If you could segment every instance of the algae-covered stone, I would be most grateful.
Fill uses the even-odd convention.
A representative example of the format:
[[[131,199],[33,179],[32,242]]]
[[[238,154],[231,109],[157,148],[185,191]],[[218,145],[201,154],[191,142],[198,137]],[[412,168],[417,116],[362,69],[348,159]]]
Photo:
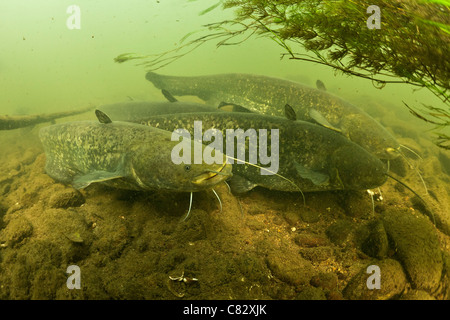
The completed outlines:
[[[337,289],[338,285],[338,278],[336,274],[334,273],[328,273],[320,272],[319,274],[315,275],[311,278],[310,284],[315,287],[320,287],[327,290],[332,290]]]
[[[287,258],[285,254],[276,251],[268,254],[266,261],[269,268],[272,271],[273,275],[290,284],[295,285],[300,285],[309,283],[314,271],[312,265],[309,261],[304,259],[298,255],[291,256]]]
[[[69,187],[65,187],[65,188],[61,190],[57,190],[50,198],[48,203],[50,207],[55,208],[59,208],[78,207],[85,203],[84,196],[77,190]]]
[[[304,232],[306,233],[301,233],[296,235],[294,238],[295,243],[300,246],[303,247],[318,247],[327,245],[329,243],[326,237],[325,237],[321,235],[310,233],[308,233]]]
[[[371,214],[373,209],[372,203],[370,195],[366,192],[355,191],[351,191],[346,193],[342,204],[346,214],[351,217],[360,217],[367,216]]]
[[[311,287],[307,287],[301,291],[297,296],[296,299],[301,300],[327,300],[325,294],[321,288]]]
[[[38,269],[31,282],[31,287],[30,294],[32,300],[51,299],[56,299],[56,294],[59,288],[64,286],[67,280],[67,276],[60,270],[62,269],[53,266],[49,266],[45,268]]]
[[[450,253],[446,252],[443,252],[443,256],[444,264],[443,273],[441,281],[441,288],[440,292],[436,295],[436,298],[440,300],[449,300],[450,298]]]
[[[264,264],[264,260],[256,255],[249,254],[245,254],[236,258],[236,262],[235,260],[236,265],[246,280],[253,281],[263,282],[268,278],[266,277],[267,271],[267,266]]]
[[[326,230],[326,234],[330,240],[332,242],[337,245],[344,245],[344,243],[348,240],[350,235],[354,228],[354,226],[351,221],[343,220],[338,220],[333,224]]]
[[[40,299],[53,299],[54,288],[64,286],[67,278],[64,274],[66,264],[62,265],[63,259],[61,249],[51,241],[31,240],[16,250],[11,250],[5,255],[0,274],[0,280],[4,288],[0,291],[9,290],[9,299],[20,300],[33,298]],[[58,269],[59,277],[54,271]],[[35,291],[39,291],[40,293],[35,295]]]
[[[325,246],[326,247],[301,248],[300,253],[304,258],[309,260],[313,262],[317,262],[324,261],[333,257],[334,256],[334,252],[333,248]]]
[[[64,209],[46,208],[39,220],[34,222],[35,224],[36,233],[58,245],[62,252],[65,259],[75,262],[89,255],[90,249],[90,245],[94,239],[92,231],[104,231],[106,228],[102,223],[100,228],[91,229],[82,211],[78,209]],[[111,232],[103,237],[102,240],[115,233]],[[119,223],[115,229],[120,229]],[[117,243],[114,249],[117,249]]]
[[[414,208],[429,216],[432,221],[435,222],[437,228],[447,235],[450,235],[450,199],[448,191],[448,183],[442,183],[443,179],[440,179],[435,176],[427,179],[427,181],[430,185],[428,192],[429,195],[424,197],[426,204],[416,197],[412,198]],[[431,173],[434,175],[439,175],[439,173]]]
[[[412,290],[407,293],[403,294],[399,299],[400,300],[435,300],[435,298],[434,298],[426,292],[422,290]]]
[[[362,269],[359,273],[352,278],[343,291],[344,297],[351,300],[385,300],[394,298],[402,293],[406,285],[407,281],[401,265],[398,261],[391,259],[384,259],[386,260],[376,261]],[[368,268],[371,264],[379,267],[380,277],[380,289],[375,288],[370,289],[367,282],[370,281],[369,277],[375,276],[373,271],[368,272]]]
[[[303,221],[307,223],[313,223],[318,222],[320,217],[320,213],[317,211],[309,208],[305,208],[305,209],[300,211],[299,213],[302,220]]]
[[[363,252],[370,256],[375,258],[382,259],[386,256],[389,248],[389,244],[387,235],[384,228],[382,221],[375,221],[368,225],[370,232],[366,240],[362,244],[361,248]]]
[[[412,215],[410,210],[391,210],[386,213],[383,218],[384,227],[388,235],[392,240],[395,247],[398,258],[404,267],[406,272],[411,280],[412,284],[415,289],[421,289],[432,292],[439,284],[441,277],[443,265],[442,253],[440,249],[438,237],[434,227],[428,219],[422,216]]]
[[[338,290],[338,276],[334,273],[330,272],[328,273],[320,272],[312,277],[310,283],[313,287],[317,287],[322,289],[326,296],[328,300],[344,300],[342,293]]]
[[[22,216],[18,216],[10,220],[6,228],[0,231],[0,242],[9,247],[14,247],[14,246],[22,244],[27,238],[31,236],[33,231],[33,227],[29,220]]]

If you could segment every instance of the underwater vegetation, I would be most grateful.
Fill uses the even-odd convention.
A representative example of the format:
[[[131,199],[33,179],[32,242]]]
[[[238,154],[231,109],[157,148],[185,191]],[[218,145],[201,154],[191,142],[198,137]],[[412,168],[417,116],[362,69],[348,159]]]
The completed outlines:
[[[218,41],[217,46],[238,44],[253,36],[266,37],[271,39],[284,49],[282,56],[294,60],[301,60],[328,66],[339,72],[371,80],[376,87],[382,88],[388,83],[406,83],[419,88],[427,88],[444,103],[445,108],[424,104],[420,107],[406,106],[413,115],[435,126],[437,130],[435,143],[441,148],[450,149],[450,136],[440,131],[450,124],[450,35],[450,1],[444,0],[354,0],[348,1],[292,0],[279,1],[269,0],[223,0],[223,8],[236,8],[236,18],[206,25],[207,34],[186,42],[195,32],[188,33],[181,41],[180,47],[174,50],[155,55],[121,54],[114,60],[119,63],[137,59],[150,71],[158,69],[180,58],[206,42],[214,40]],[[377,6],[380,11],[380,27],[375,29],[367,27],[371,14],[368,6]],[[296,48],[306,49],[307,54],[296,52]]]

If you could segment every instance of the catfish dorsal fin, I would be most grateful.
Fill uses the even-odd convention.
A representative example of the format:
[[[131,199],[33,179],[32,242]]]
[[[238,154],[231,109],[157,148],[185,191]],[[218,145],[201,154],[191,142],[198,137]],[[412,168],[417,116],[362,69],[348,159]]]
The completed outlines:
[[[316,82],[316,85],[317,89],[321,90],[322,91],[327,91],[325,85],[322,81],[318,79]]]
[[[100,123],[105,124],[111,123],[112,121],[105,113],[99,110],[95,110],[95,112],[96,116]]]
[[[285,107],[285,115],[287,119],[295,121],[297,120],[296,112],[294,110],[289,104],[286,104]]]
[[[232,103],[224,102],[223,101],[219,104],[218,109],[220,109],[222,111],[233,112],[237,112],[252,113],[252,111],[246,108],[236,104]]]

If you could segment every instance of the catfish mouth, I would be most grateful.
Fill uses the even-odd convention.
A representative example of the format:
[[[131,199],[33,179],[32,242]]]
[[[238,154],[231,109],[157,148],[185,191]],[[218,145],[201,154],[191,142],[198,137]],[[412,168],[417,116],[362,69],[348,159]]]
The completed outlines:
[[[196,185],[214,184],[219,182],[231,176],[232,175],[231,170],[231,165],[226,166],[228,165],[225,161],[220,168],[216,171],[208,171],[197,176],[192,179],[191,182]]]
[[[392,147],[388,147],[384,149],[382,154],[380,155],[379,156],[380,159],[391,160],[397,158],[400,154],[400,146],[396,148]]]

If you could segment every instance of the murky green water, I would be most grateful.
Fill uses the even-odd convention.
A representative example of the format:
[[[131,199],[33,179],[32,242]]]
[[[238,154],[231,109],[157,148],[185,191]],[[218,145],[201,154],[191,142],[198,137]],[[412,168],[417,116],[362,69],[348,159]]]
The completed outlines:
[[[113,59],[120,54],[130,52],[145,54],[156,54],[176,48],[180,41],[188,32],[200,30],[203,25],[233,17],[233,10],[222,10],[218,8],[200,17],[200,12],[212,4],[208,1],[158,1],[102,2],[78,1],[81,10],[80,29],[69,30],[66,24],[70,16],[66,11],[71,1],[3,1],[0,5],[2,50],[0,64],[2,94],[0,98],[2,110],[8,113],[43,112],[72,108],[85,105],[112,102],[125,99],[129,96],[139,99],[160,98],[159,93],[145,81],[142,68],[136,67],[131,63],[122,65],[114,63]],[[429,103],[437,103],[436,99],[425,91],[413,93],[411,87],[400,85],[390,85],[382,91],[375,89],[370,82],[343,76],[335,77],[329,68],[298,61],[280,60],[281,49],[271,40],[254,38],[239,45],[216,48],[216,42],[208,43],[163,69],[159,72],[178,75],[197,75],[229,72],[254,73],[282,77],[313,85],[318,77],[325,82],[329,91],[338,93],[348,99],[357,100],[363,93],[374,97],[380,102],[386,100],[403,109],[401,101],[412,103],[417,100]]]

